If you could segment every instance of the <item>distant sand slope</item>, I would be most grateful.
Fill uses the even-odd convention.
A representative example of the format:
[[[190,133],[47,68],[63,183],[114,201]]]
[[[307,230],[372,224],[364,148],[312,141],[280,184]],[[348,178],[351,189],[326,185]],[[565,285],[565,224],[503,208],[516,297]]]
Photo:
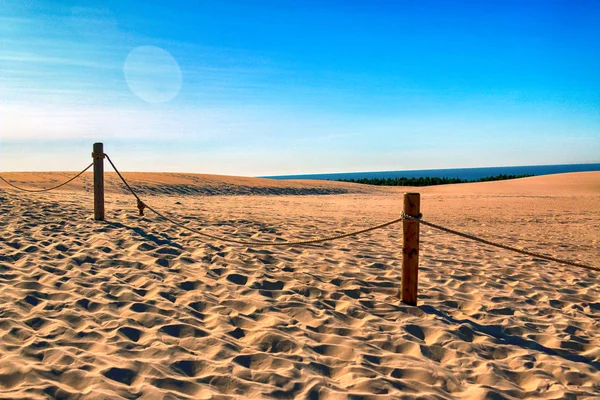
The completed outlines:
[[[524,195],[533,195],[538,194],[556,196],[587,195],[600,195],[600,172],[579,172],[577,173],[570,173],[539,176],[499,181],[471,183],[466,184],[434,186],[423,188],[425,192],[448,193],[459,191],[474,193],[484,193],[511,194],[518,193]]]
[[[23,194],[0,186],[0,398],[130,399],[201,398],[447,399],[596,398],[600,395],[600,282],[598,274],[495,249],[422,227],[418,308],[399,303],[402,228],[398,225],[353,238],[307,247],[255,248],[204,241],[150,215],[140,219],[131,195],[124,195],[110,176],[106,223],[92,221],[92,197],[87,183],[49,194]],[[356,229],[399,216],[404,188],[374,188],[330,182],[288,182],[180,174],[128,174],[153,206],[194,227],[214,233],[261,240],[298,239]],[[600,265],[600,173],[577,173],[509,181],[420,188],[424,218],[450,227],[541,252]],[[336,195],[263,196],[254,191],[287,188],[301,195],[307,188],[342,189],[349,193]],[[41,185],[49,175],[59,180],[72,174],[5,174],[23,184]],[[196,194],[207,188],[213,196],[181,196],[180,185],[193,185]]]
[[[269,179],[181,173],[144,173],[137,172],[123,174],[130,184],[142,194],[195,195],[291,195],[357,193],[368,193],[379,190],[377,188],[341,182],[302,180],[296,180],[286,181]],[[3,173],[2,176],[13,183],[33,188],[41,188],[51,186],[65,181],[77,173],[71,172],[23,172],[19,173]],[[82,190],[89,192],[93,190],[93,173],[86,173],[79,179],[60,189],[65,191]],[[106,172],[105,177],[105,189],[107,193],[127,193],[120,180],[114,172]],[[1,183],[0,187],[6,187],[5,183]]]
[[[388,191],[406,191],[406,187],[402,188],[364,185],[344,182],[311,180],[285,180],[185,173],[153,173],[130,172],[122,174],[139,193],[183,195],[262,195],[277,194],[282,195],[315,194],[370,193],[378,193]],[[524,178],[501,181],[419,187],[412,190],[424,193],[450,193],[458,191],[473,193],[512,193],[517,192],[522,194],[548,193],[551,189],[554,196],[557,189],[560,194],[600,194],[600,172],[580,172]],[[58,184],[73,176],[76,172],[8,172],[1,175],[11,182],[31,188],[42,188]],[[80,190],[91,191],[93,187],[93,173],[85,173],[82,177],[60,189],[67,191]],[[120,180],[114,172],[105,172],[107,193],[126,193]],[[6,183],[0,182],[0,188],[7,188]]]

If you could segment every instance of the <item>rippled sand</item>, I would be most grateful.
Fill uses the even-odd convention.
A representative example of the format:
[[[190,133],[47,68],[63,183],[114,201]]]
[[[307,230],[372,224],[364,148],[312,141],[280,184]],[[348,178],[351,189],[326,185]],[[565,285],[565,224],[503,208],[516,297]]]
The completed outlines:
[[[4,398],[318,398],[331,399],[362,398],[498,399],[509,398],[597,398],[600,394],[600,296],[599,273],[540,260],[488,247],[422,226],[418,307],[405,306],[399,300],[402,226],[395,225],[356,237],[305,247],[252,248],[207,241],[152,216],[138,217],[134,199],[124,193],[113,175],[107,179],[107,222],[92,220],[91,174],[62,190],[46,194],[22,194],[0,185],[0,396]],[[421,191],[424,219],[501,242],[600,266],[600,173],[576,173],[497,182],[418,188],[376,188],[336,182],[290,182],[182,174],[126,174],[148,203],[190,225],[215,234],[264,240],[298,239],[353,230],[398,217],[402,207],[402,193],[407,190]],[[29,188],[62,181],[68,173],[2,174]]]

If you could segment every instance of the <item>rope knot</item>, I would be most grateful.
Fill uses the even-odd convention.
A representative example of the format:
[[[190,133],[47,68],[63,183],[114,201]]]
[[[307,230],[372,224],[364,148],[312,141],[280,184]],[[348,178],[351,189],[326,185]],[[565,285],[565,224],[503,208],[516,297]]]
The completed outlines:
[[[401,216],[402,214],[403,219],[407,220],[420,221],[422,218],[423,214],[421,213],[420,213],[416,216],[414,216],[407,214],[404,212],[402,212]]]
[[[105,154],[103,153],[98,153],[92,152],[91,154],[92,158],[97,159],[103,159],[105,158]]]
[[[139,211],[139,216],[144,216],[144,210],[146,207],[146,205],[139,199],[137,199],[137,207]]]

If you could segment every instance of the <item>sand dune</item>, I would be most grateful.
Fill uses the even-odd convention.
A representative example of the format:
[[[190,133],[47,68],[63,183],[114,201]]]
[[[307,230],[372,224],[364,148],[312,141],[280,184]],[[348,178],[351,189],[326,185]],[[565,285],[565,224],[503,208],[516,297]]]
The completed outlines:
[[[399,302],[402,227],[396,225],[353,238],[304,247],[256,248],[205,241],[151,215],[139,218],[133,197],[123,194],[114,176],[107,176],[107,222],[92,220],[91,175],[61,190],[45,194],[22,194],[0,184],[0,396],[4,398],[310,398],[404,398],[443,399],[596,398],[600,395],[600,288],[598,274],[491,248],[422,227],[419,305],[413,308]],[[356,229],[397,217],[402,208],[402,191],[421,191],[423,218],[454,228],[522,247],[600,266],[600,173],[565,174],[508,181],[419,188],[376,188],[337,182],[290,182],[185,174],[136,174],[126,174],[148,203],[194,227],[213,233],[260,240],[299,239]],[[9,173],[2,176],[29,187],[40,187],[68,177],[71,173]]]
[[[321,194],[368,193],[379,190],[376,188],[342,182],[304,180],[281,180],[215,175],[176,173],[135,173],[123,173],[126,178],[141,194],[164,195],[294,195]],[[39,189],[58,184],[67,180],[77,173],[71,172],[9,172],[1,175],[18,186],[24,186],[34,189]],[[87,172],[82,177],[57,190],[62,191],[85,191],[90,193],[93,189],[93,176],[91,172]],[[118,176],[113,172],[105,172],[105,189],[107,193],[128,193]]]

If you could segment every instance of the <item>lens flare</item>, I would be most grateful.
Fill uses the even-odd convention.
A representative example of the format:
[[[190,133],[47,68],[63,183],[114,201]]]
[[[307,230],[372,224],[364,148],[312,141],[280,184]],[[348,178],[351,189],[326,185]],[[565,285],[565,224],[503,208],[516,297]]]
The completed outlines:
[[[176,60],[170,53],[163,49],[155,46],[140,46],[132,50],[127,57],[124,63],[123,69],[126,82],[132,92],[144,101],[151,103],[162,103],[170,101],[179,93],[182,83],[182,77],[180,68]]]

